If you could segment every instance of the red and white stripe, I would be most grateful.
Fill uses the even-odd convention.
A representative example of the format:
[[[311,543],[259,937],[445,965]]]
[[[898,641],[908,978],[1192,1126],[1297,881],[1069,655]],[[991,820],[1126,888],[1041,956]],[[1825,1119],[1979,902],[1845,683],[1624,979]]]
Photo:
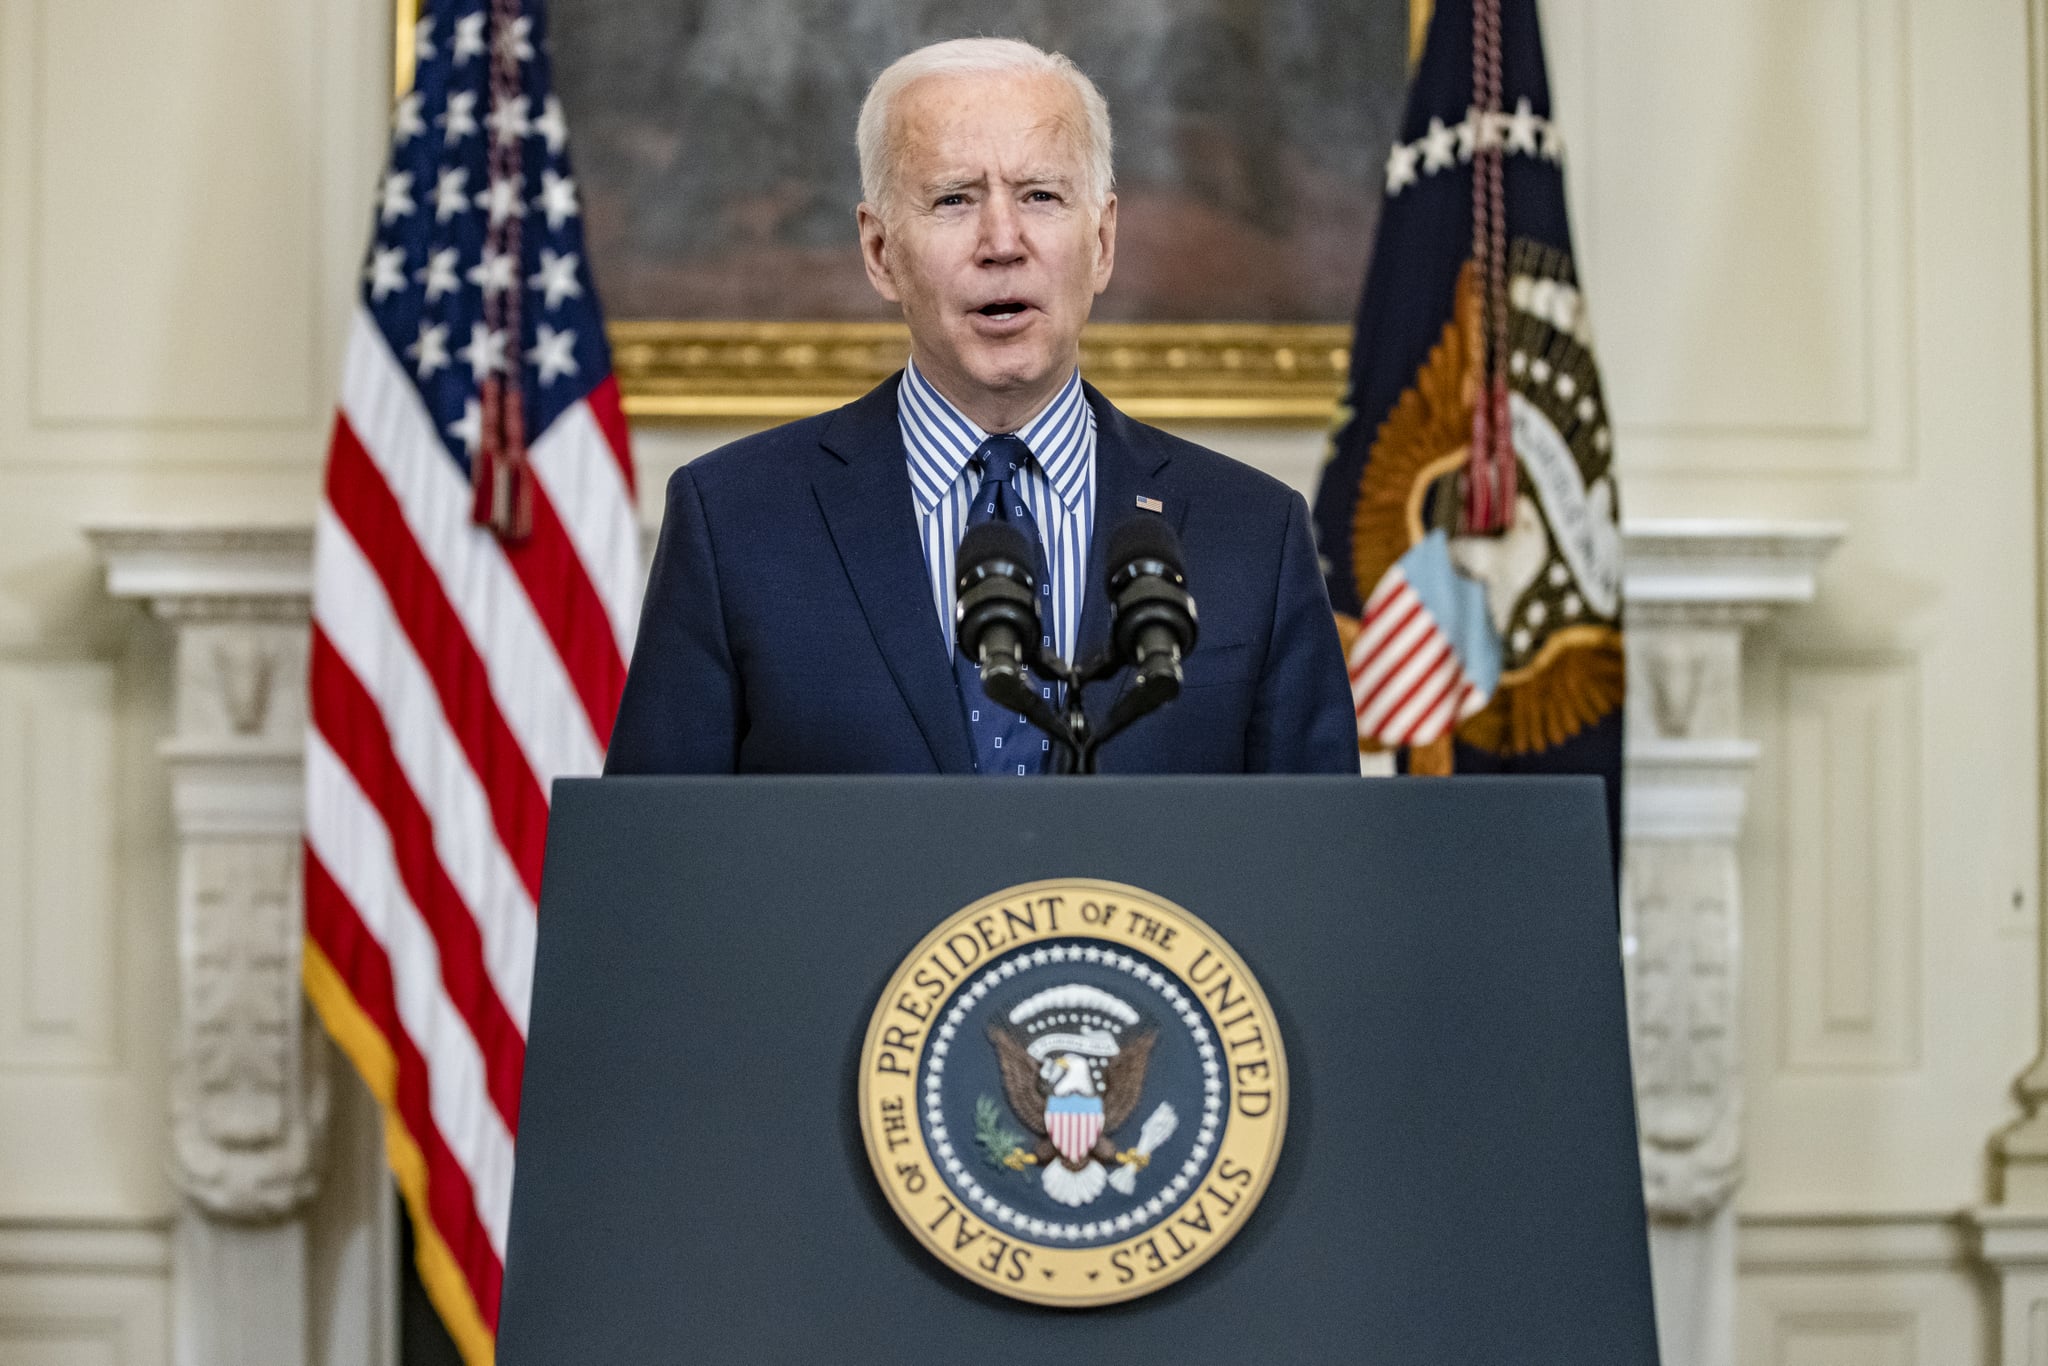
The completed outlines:
[[[361,311],[352,331],[316,538],[307,759],[307,922],[309,938],[339,970],[358,1006],[389,1044],[397,1067],[392,1106],[424,1156],[427,1206],[486,1324],[495,1326],[503,1269],[549,789],[553,777],[598,773],[623,684],[641,584],[632,472],[616,385],[609,377],[531,443],[536,480],[531,537],[513,546],[471,522],[472,492],[390,344]]]
[[[1460,720],[1480,709],[1487,699],[1464,672],[1448,639],[1397,565],[1384,576],[1367,603],[1347,660],[1360,737],[1391,747],[1427,744],[1443,736]]]
[[[1101,1133],[1104,1119],[1100,1111],[1090,1112],[1050,1112],[1046,1115],[1049,1134],[1057,1151],[1070,1162],[1078,1163],[1092,1151]]]

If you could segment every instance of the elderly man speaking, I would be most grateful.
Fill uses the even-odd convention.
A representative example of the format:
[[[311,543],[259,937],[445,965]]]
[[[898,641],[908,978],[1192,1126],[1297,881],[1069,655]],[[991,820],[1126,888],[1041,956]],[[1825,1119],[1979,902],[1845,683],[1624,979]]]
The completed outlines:
[[[1080,334],[1113,269],[1116,228],[1109,113],[1097,88],[1067,59],[1012,40],[970,39],[937,44],[904,56],[877,77],[860,114],[857,137],[864,201],[856,211],[862,255],[873,288],[901,308],[912,339],[907,367],[854,404],[726,445],[674,473],[634,655],[607,760],[607,773],[868,772],[1035,774],[1050,766],[1048,742],[987,699],[954,647],[954,552],[968,526],[993,514],[1038,540],[1046,582],[1044,628],[1062,655],[1092,656],[1108,638],[1104,542],[1127,517],[1164,517],[1178,529],[1202,626],[1179,699],[1104,746],[1102,772],[1357,772],[1357,748],[1346,672],[1299,494],[1231,459],[1126,418],[1079,376]]]

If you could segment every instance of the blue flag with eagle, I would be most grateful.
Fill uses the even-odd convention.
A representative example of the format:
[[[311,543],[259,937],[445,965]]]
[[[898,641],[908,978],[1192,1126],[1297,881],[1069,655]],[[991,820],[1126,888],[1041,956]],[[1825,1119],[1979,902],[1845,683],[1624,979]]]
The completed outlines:
[[[1408,772],[1602,773],[1607,782],[1611,832],[1618,852],[1624,673],[1619,526],[1611,428],[1572,252],[1564,189],[1562,136],[1552,120],[1535,0],[1442,0],[1433,12],[1399,136],[1385,164],[1384,201],[1356,326],[1350,382],[1315,502],[1316,529],[1350,669],[1363,751],[1394,751]]]

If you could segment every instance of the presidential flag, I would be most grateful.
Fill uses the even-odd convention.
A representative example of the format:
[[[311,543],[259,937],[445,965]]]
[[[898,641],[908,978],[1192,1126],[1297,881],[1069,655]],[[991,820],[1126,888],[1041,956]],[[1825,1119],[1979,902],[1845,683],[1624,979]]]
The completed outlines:
[[[375,197],[373,233],[354,313],[316,536],[306,764],[305,985],[326,1024],[383,1107],[388,1156],[410,1215],[421,1280],[471,1366],[491,1360],[503,1269],[550,780],[599,772],[624,678],[642,581],[627,436],[584,246],[562,108],[552,93],[540,0],[426,0],[416,26],[414,82],[394,108],[390,160]]]
[[[1351,669],[1362,750],[1394,750],[1410,772],[1603,773],[1617,851],[1624,687],[1620,545],[1611,417],[1604,398],[1566,219],[1563,140],[1552,116],[1535,0],[1440,0],[1430,21],[1401,131],[1385,165],[1383,206],[1356,326],[1351,376],[1315,504],[1317,534]]]

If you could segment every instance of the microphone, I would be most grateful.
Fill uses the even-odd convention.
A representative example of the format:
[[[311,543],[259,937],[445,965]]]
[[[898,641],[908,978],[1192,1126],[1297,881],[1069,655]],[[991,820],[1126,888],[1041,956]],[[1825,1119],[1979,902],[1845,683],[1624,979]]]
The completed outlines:
[[[1141,514],[1124,522],[1111,534],[1107,554],[1112,648],[1116,659],[1134,668],[1130,687],[1113,710],[1107,730],[1114,730],[1178,697],[1182,684],[1181,660],[1194,648],[1198,634],[1195,604],[1187,590],[1178,537],[1164,518]]]
[[[1025,670],[1036,656],[1042,634],[1033,554],[1028,539],[1016,528],[994,521],[971,528],[961,540],[956,557],[956,623],[959,650],[979,668],[983,689],[993,702],[1037,720],[1046,707]]]

